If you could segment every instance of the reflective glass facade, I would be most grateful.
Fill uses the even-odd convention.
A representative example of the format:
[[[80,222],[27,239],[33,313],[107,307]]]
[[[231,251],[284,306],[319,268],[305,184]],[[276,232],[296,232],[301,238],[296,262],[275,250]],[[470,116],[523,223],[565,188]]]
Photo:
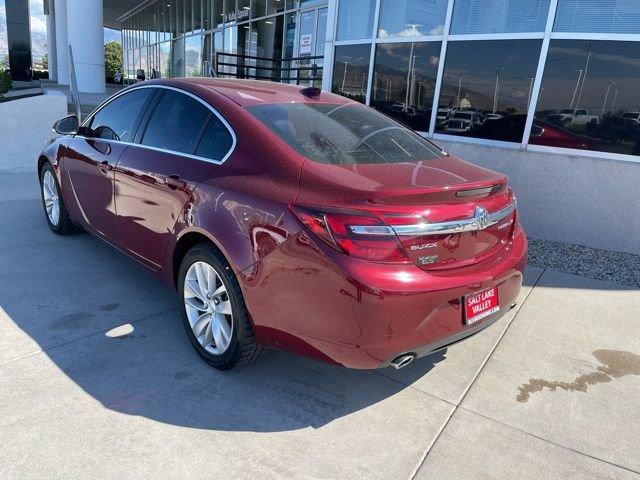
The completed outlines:
[[[323,72],[325,37],[327,26],[327,1],[281,0],[163,0],[146,5],[122,20],[124,81],[131,83],[145,79],[166,77],[223,75],[307,84],[321,85]]]
[[[151,4],[123,21],[127,81],[154,76],[209,75],[212,70],[224,75],[320,86],[375,108],[418,131],[437,138],[501,146],[504,142],[529,149],[568,149],[572,154],[587,151],[618,158],[636,160],[640,153],[640,97],[635,86],[640,83],[640,3],[627,0],[168,0]]]
[[[640,3],[625,0],[426,0],[338,0],[332,81],[324,87],[368,104],[418,131],[436,138],[499,146],[504,142],[529,149],[566,149],[574,153],[588,151],[635,161],[640,154],[640,94],[632,85],[640,84]]]

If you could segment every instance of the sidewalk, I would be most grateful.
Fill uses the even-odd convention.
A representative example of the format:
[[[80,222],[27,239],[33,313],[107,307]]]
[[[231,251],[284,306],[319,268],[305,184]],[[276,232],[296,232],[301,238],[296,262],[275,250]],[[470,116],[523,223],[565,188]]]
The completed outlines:
[[[210,478],[463,479],[640,478],[640,410],[637,397],[640,390],[640,289],[530,267],[517,308],[484,332],[400,370],[357,371],[334,367],[274,350],[243,371],[220,372],[206,366],[193,351],[183,333],[174,294],[119,253],[86,234],[58,238],[47,230],[33,173],[0,175],[0,439],[0,478]]]
[[[83,118],[93,111],[98,105],[111,96],[125,87],[121,85],[106,84],[106,93],[102,94],[96,93],[79,93],[80,101]],[[69,86],[61,85],[54,83],[43,83],[42,86],[43,90],[54,90],[64,93],[68,101],[69,111],[73,111],[73,105]]]

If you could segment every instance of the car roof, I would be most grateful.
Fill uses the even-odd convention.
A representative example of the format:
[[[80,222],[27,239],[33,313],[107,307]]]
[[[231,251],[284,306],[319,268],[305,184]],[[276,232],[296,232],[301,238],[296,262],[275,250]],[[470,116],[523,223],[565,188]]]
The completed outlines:
[[[219,78],[180,78],[164,79],[160,81],[153,81],[149,83],[163,84],[188,89],[190,85],[201,91],[202,88],[211,90],[223,95],[243,107],[262,104],[275,103],[327,103],[338,104],[355,103],[351,100],[331,93],[323,92],[316,96],[306,96],[300,92],[306,88],[303,86],[258,80]]]

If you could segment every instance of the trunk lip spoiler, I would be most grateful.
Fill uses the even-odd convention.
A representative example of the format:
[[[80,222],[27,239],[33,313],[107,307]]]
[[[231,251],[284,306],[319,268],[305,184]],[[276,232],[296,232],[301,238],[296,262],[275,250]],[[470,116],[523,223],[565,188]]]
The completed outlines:
[[[482,207],[476,207],[473,216],[464,219],[452,221],[434,223],[430,223],[426,221],[410,225],[382,226],[349,226],[351,232],[357,235],[386,235],[395,234],[399,236],[413,236],[436,235],[451,234],[483,230],[498,223],[507,217],[513,214],[517,209],[517,202],[515,197],[508,206],[494,212],[490,213]]]

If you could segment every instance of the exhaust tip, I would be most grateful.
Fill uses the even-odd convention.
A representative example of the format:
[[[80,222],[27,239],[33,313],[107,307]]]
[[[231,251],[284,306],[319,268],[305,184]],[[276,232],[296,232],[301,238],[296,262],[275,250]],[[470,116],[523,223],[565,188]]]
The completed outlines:
[[[404,354],[399,356],[390,362],[390,366],[396,369],[400,369],[407,366],[415,360],[416,355],[412,353],[410,354]]]

